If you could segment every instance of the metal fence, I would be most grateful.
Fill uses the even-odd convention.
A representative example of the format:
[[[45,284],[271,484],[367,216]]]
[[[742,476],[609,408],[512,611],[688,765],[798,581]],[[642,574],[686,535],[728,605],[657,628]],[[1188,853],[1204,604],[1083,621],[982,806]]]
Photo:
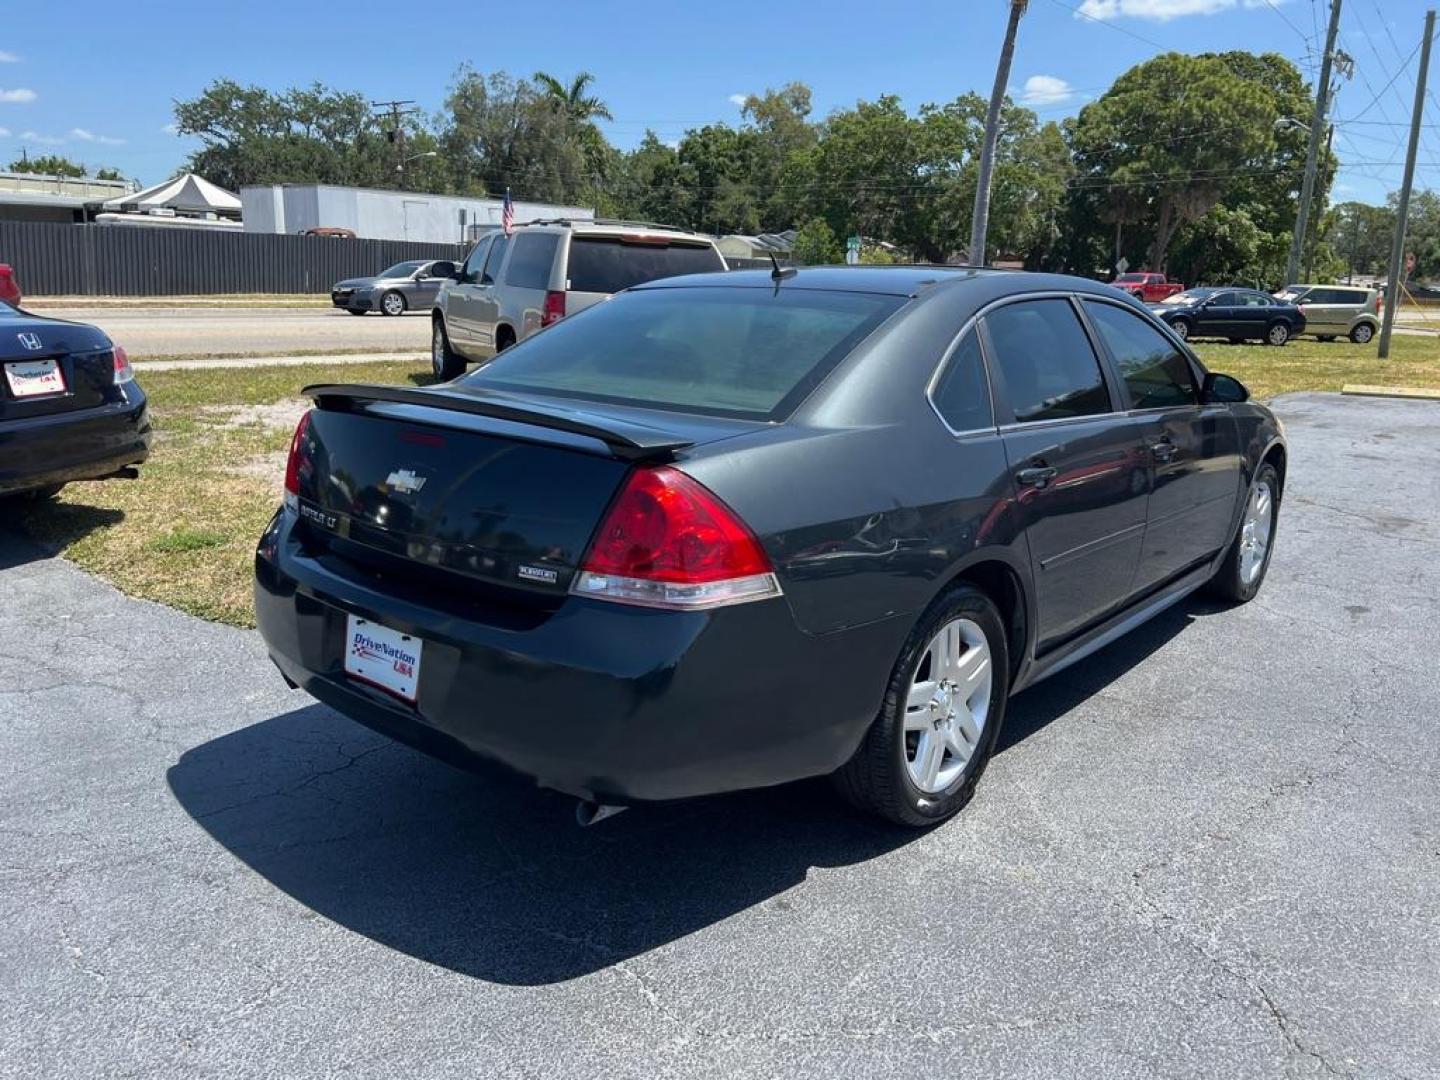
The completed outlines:
[[[196,230],[177,227],[110,225],[78,225],[36,222],[0,222],[0,261],[14,266],[25,295],[159,296],[240,293],[324,293],[339,279],[375,274],[391,264],[408,259],[463,258],[462,245]]]

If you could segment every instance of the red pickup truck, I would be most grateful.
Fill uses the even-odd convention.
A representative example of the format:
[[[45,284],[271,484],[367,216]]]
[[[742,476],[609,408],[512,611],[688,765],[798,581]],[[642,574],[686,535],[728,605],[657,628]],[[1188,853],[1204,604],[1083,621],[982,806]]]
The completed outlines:
[[[1157,303],[1170,296],[1184,291],[1185,285],[1167,281],[1165,275],[1157,273],[1141,272],[1119,274],[1112,283],[1116,287],[1130,293],[1145,303]]]

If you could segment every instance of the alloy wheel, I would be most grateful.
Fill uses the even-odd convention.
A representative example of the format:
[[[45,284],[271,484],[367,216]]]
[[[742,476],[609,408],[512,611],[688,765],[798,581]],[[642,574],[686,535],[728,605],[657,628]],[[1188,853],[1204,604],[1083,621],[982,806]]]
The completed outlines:
[[[437,378],[443,378],[446,346],[444,330],[438,321],[433,325],[432,342],[432,369]]]
[[[405,303],[402,297],[397,293],[392,292],[385,295],[382,300],[382,306],[385,314],[392,316],[397,316],[403,313],[405,309]]]
[[[1352,330],[1351,335],[1352,340],[1358,344],[1366,344],[1372,339],[1374,331],[1372,327],[1367,323],[1360,323]]]
[[[1268,483],[1262,480],[1255,484],[1247,504],[1241,528],[1239,570],[1242,583],[1247,586],[1253,584],[1263,569],[1271,538],[1274,518],[1273,494]]]
[[[960,777],[980,744],[989,712],[993,675],[990,650],[982,628],[970,619],[958,618],[943,625],[922,652],[906,701],[903,730],[905,764],[911,781],[924,795],[940,794]]]
[[[1289,329],[1282,323],[1278,323],[1269,330],[1268,339],[1271,344],[1277,346],[1285,345],[1288,341],[1289,335]]]
[[[1177,336],[1182,340],[1188,340],[1189,328],[1188,323],[1183,320],[1178,320],[1172,324],[1172,329]]]

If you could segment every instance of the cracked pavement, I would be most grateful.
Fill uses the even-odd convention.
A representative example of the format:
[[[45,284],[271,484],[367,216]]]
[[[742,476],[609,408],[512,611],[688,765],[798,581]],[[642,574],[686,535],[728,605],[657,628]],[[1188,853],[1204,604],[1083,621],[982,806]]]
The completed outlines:
[[[1226,611],[1195,599],[1013,702],[1001,749],[965,814],[929,834],[899,833],[855,818],[818,783],[629,812],[586,831],[574,827],[570,802],[499,774],[468,775],[387,742],[284,687],[254,636],[132,599],[0,530],[0,1076],[577,1077],[1422,1077],[1440,1077],[1440,684],[1440,404],[1296,394],[1278,402],[1292,439],[1292,465],[1270,578],[1256,603]]]

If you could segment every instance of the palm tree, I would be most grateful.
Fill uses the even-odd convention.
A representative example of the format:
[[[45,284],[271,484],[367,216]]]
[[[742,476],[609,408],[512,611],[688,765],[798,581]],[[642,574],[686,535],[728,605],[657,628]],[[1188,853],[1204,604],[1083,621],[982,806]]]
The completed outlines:
[[[1000,121],[1000,114],[1010,73],[1019,21],[1027,8],[1028,0],[1010,0],[1010,9],[1006,32],[988,111],[979,167],[979,175],[972,219],[971,241],[967,254],[969,262],[974,265],[986,265],[985,248],[988,225],[991,181]]]
[[[553,76],[543,72],[537,72],[534,77],[548,99],[573,122],[579,125],[589,124],[595,119],[614,120],[607,105],[596,96],[587,95],[586,91],[594,81],[594,75],[588,72],[581,72],[574,77],[568,87]]]

